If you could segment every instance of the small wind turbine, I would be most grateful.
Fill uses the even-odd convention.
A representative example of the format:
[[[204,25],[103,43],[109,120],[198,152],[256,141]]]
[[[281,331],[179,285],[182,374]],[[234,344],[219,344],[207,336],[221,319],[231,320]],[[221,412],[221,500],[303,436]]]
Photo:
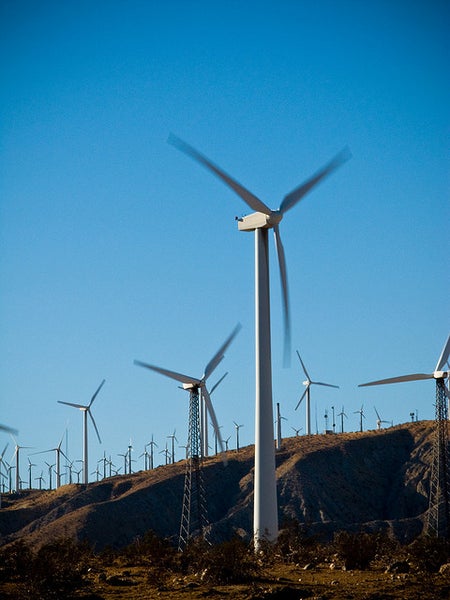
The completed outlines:
[[[298,437],[300,433],[300,432],[302,429],[301,427],[297,429],[297,428],[291,426],[291,429],[295,432],[295,436]]]
[[[45,451],[35,452],[30,455],[36,455],[54,451],[56,452],[56,472],[55,470],[56,476],[56,489],[61,486],[61,466],[60,462],[61,454],[68,460],[69,460],[66,455],[61,448],[62,442],[64,438],[64,433],[57,447],[49,449]]]
[[[175,441],[179,442],[178,441],[178,439],[176,437],[176,431],[174,428],[174,433],[168,436],[167,436],[170,440],[171,438],[171,463],[174,464],[175,462]]]
[[[255,398],[255,466],[254,489],[254,531],[255,549],[258,550],[260,540],[274,541],[278,534],[278,513],[276,489],[274,436],[273,425],[271,349],[270,318],[269,264],[268,230],[272,228],[274,232],[281,280],[284,322],[284,364],[288,364],[290,357],[290,318],[286,261],[280,234],[279,225],[285,213],[291,209],[313,188],[328,175],[349,158],[349,151],[342,152],[306,181],[284,197],[278,209],[272,210],[262,201],[196,150],[172,134],[167,141],[208,169],[234,191],[255,212],[238,220],[238,230],[243,231],[255,231],[255,345],[256,367]]]
[[[49,477],[49,489],[52,490],[52,476],[53,466],[54,468],[55,464],[49,464],[49,463],[45,461],[45,465],[46,463],[48,467]]]
[[[281,416],[280,409],[280,403],[276,403],[277,409],[277,418],[275,422],[276,424],[277,435],[276,440],[276,450],[280,450],[282,445],[282,441],[281,424],[282,420],[287,420],[286,418]]]
[[[329,387],[334,388],[339,388],[339,386],[321,382],[311,380],[309,375],[297,349],[297,355],[301,364],[303,370],[306,377],[306,379],[303,383],[305,390],[298,403],[294,410],[297,410],[306,395],[306,435],[311,435],[310,395],[310,389],[311,385],[317,385]]]
[[[236,431],[236,452],[239,452],[240,448],[239,441],[239,432],[240,428],[244,426],[243,424],[238,424],[234,421],[233,421]]]
[[[375,406],[374,405],[374,409],[376,413],[377,417],[376,426],[377,424],[377,430],[381,430],[382,427],[380,426],[384,423],[388,423],[390,422],[386,420],[382,420]]]
[[[152,436],[151,441],[145,446],[150,446],[150,469],[153,469],[154,467],[154,454],[153,447],[156,446],[157,448],[158,444],[153,440],[153,433]]]
[[[42,490],[42,484],[44,480],[43,475],[43,471],[41,471],[41,475],[38,477],[34,479],[38,481],[39,481],[39,490]]]
[[[363,405],[362,405],[360,410],[354,411],[354,414],[359,414],[360,416],[360,432],[363,432],[363,418],[366,418],[364,414],[363,407]]]
[[[83,483],[88,484],[88,422],[87,417],[89,413],[100,444],[101,442],[99,432],[91,411],[91,407],[100,390],[106,381],[104,379],[92,397],[88,405],[84,405],[62,401],[57,400],[59,403],[71,406],[77,408],[82,411],[83,415]]]
[[[15,476],[15,487],[17,492],[21,491],[20,490],[20,481],[21,481],[19,473],[20,462],[19,458],[20,450],[23,449],[30,449],[33,447],[21,446],[19,445],[13,435],[11,434],[12,439],[15,443],[15,451],[13,456],[11,460],[12,460],[16,459],[16,463],[15,467],[16,471]]]
[[[228,451],[229,440],[231,439],[231,434],[225,441],[224,439],[225,448],[225,452],[229,452]]]
[[[29,467],[28,465],[29,481],[29,489],[32,489],[32,467],[36,466],[36,464],[32,463],[28,457]]]
[[[167,447],[167,442],[165,448],[165,449],[161,451],[160,450],[160,454],[164,454],[165,456],[165,465],[171,464],[170,463],[170,452]]]
[[[344,433],[344,417],[347,418],[348,418],[345,412],[344,411],[344,406],[342,406],[342,410],[341,411],[337,416],[341,418],[341,433]]]

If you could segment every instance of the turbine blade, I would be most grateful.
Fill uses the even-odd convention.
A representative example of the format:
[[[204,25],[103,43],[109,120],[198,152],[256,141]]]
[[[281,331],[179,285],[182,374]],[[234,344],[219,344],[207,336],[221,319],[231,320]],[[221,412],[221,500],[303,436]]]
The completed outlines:
[[[435,371],[441,371],[444,366],[446,363],[449,357],[450,351],[450,334],[449,336],[439,358],[436,366]]]
[[[211,389],[209,393],[211,395],[214,391],[228,374],[228,372],[226,372],[216,383]]]
[[[135,360],[133,364],[144,367],[157,372],[170,378],[183,383],[195,385],[198,385],[202,382],[198,379],[179,373],[162,368],[139,361]]]
[[[88,413],[91,419],[95,429],[100,445],[102,443],[101,440],[98,429],[92,414],[90,410],[88,408]]]
[[[290,339],[290,315],[288,290],[287,271],[284,249],[282,244],[278,225],[273,226],[276,245],[279,266],[282,292],[283,318],[284,320],[284,344],[283,365],[286,367],[290,365],[291,340]]]
[[[79,404],[62,401],[57,400],[59,401],[56,402],[63,404],[75,407],[81,409],[86,409],[89,408],[85,405],[81,405]]]
[[[204,374],[202,380],[206,381],[215,369],[220,362],[224,357],[224,353],[231,343],[241,328],[242,327],[240,323],[238,323],[230,335],[219,349],[214,356],[206,366]]]
[[[361,384],[357,387],[362,387],[376,385],[395,383],[402,382],[414,381],[430,379],[434,378],[433,374],[423,374],[417,373],[419,374],[415,374],[407,375],[391,378]]]
[[[307,390],[306,388],[298,403],[296,407],[295,408],[296,411],[297,409],[301,403],[305,396],[307,392]]]
[[[105,379],[103,379],[103,380],[96,391],[92,397],[90,402],[88,406],[90,408],[98,394],[100,390],[104,384],[105,383]]]
[[[304,182],[287,195],[284,198],[280,206],[280,210],[283,214],[293,207],[315,186],[351,157],[351,154],[348,148],[344,148],[341,152],[336,155],[333,159],[320,169],[311,177]]]
[[[339,386],[326,383],[314,381],[311,381],[311,384],[319,385],[334,388],[339,389]]]
[[[272,211],[257,197],[214,164],[202,154],[173,134],[170,134],[167,142],[174,146],[201,164],[212,172],[241,197],[248,206],[254,210],[270,216]]]
[[[311,379],[302,360],[300,355],[297,349],[297,354],[303,369],[304,373],[307,378],[308,381],[311,381]]]
[[[219,443],[221,453],[224,453],[224,446],[217,418],[207,389],[204,384],[202,387],[202,394],[204,398],[207,410],[209,413],[217,439]],[[226,463],[226,459],[224,454],[224,463]]]
[[[18,435],[18,431],[16,429],[0,424],[0,430],[11,434]]]
[[[0,460],[4,458],[3,457],[9,445],[9,442],[7,442],[0,456]]]
[[[382,421],[380,416],[375,406],[374,405],[374,409],[376,413],[377,417],[380,421],[381,422],[385,422],[383,421]]]

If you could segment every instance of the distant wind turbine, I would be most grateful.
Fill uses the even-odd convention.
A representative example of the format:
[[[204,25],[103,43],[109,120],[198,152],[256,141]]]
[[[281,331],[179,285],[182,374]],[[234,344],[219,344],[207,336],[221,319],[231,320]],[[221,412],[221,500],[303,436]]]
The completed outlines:
[[[344,406],[342,406],[342,410],[341,411],[337,416],[341,418],[341,433],[344,433],[344,417],[347,418],[348,418],[345,412],[344,411]]]
[[[54,451],[56,452],[56,471],[55,469],[56,477],[56,489],[61,486],[61,455],[68,460],[69,460],[65,453],[62,451],[61,447],[64,437],[64,433],[57,447],[53,448],[43,451],[32,453],[29,455],[36,455]]]
[[[100,444],[101,440],[98,429],[92,414],[91,409],[93,403],[105,382],[105,380],[103,380],[92,397],[88,405],[84,405],[62,401],[57,400],[60,403],[77,408],[82,411],[83,415],[83,483],[87,485],[88,481],[88,422],[87,417],[89,413]]]
[[[21,481],[19,472],[20,464],[19,454],[21,449],[31,449],[31,447],[24,446],[20,446],[17,442],[17,441],[11,433],[11,436],[15,443],[15,451],[12,460],[16,459],[16,463],[15,468],[16,469],[15,478],[16,483],[15,484],[15,488],[17,492],[20,491],[20,481]]]
[[[381,425],[384,423],[388,423],[390,422],[386,420],[382,420],[375,406],[374,407],[375,412],[377,416],[376,426],[377,424],[377,430],[381,430]]]
[[[295,408],[296,411],[305,397],[306,395],[306,435],[311,435],[311,417],[310,394],[310,389],[311,385],[317,385],[329,387],[334,388],[339,388],[339,386],[312,380],[308,373],[299,353],[297,349],[297,355],[301,364],[303,370],[306,377],[306,379],[303,383],[305,390]]]
[[[240,428],[244,426],[243,424],[238,424],[234,421],[233,421],[236,431],[236,452],[239,452],[240,448],[239,439],[239,432]]]
[[[255,231],[255,346],[256,370],[255,393],[255,460],[254,483],[254,532],[255,550],[259,549],[260,540],[274,541],[278,534],[278,513],[276,489],[273,417],[270,318],[269,263],[268,229],[273,229],[275,238],[281,281],[284,324],[284,364],[288,365],[290,358],[290,316],[286,262],[283,245],[281,241],[279,225],[285,213],[291,209],[310,191],[327,176],[349,158],[348,150],[342,152],[307,180],[284,197],[278,209],[272,210],[256,196],[222,170],[203,155],[174,135],[170,135],[169,142],[208,169],[230,188],[255,212],[238,220],[238,230],[243,231]]]
[[[359,414],[360,416],[360,432],[363,432],[363,418],[366,418],[364,414],[363,405],[362,405],[360,410],[354,411],[354,414]]]
[[[281,416],[280,407],[280,403],[276,403],[277,411],[277,418],[275,422],[276,424],[276,429],[277,433],[276,440],[276,448],[277,450],[281,449],[282,444],[282,440],[281,425],[282,420],[287,420],[285,417]]]
[[[175,441],[179,442],[178,441],[178,439],[176,437],[176,431],[174,428],[174,433],[168,436],[167,436],[170,440],[171,438],[171,463],[174,464],[175,462]]]

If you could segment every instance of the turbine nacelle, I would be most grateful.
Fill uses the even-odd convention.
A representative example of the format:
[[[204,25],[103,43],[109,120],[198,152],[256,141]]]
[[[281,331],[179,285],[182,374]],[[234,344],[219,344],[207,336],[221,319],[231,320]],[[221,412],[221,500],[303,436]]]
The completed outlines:
[[[434,379],[444,379],[449,378],[450,372],[450,371],[435,371],[432,376],[433,376]]]
[[[272,228],[280,223],[284,215],[278,210],[267,214],[260,212],[256,212],[238,219],[238,229],[241,231],[253,231],[256,229],[264,228],[268,229]]]

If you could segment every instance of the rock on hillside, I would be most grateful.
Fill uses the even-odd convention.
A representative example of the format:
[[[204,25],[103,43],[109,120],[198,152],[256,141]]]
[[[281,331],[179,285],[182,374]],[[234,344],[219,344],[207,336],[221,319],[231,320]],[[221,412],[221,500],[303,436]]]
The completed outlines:
[[[295,519],[304,524],[310,532],[330,535],[336,530],[389,530],[401,539],[408,540],[420,532],[428,502],[429,476],[432,447],[433,422],[416,422],[378,431],[360,433],[302,436],[284,439],[282,449],[276,453],[276,464],[280,524],[289,519]],[[37,547],[51,540],[64,537],[90,541],[98,550],[107,546],[122,547],[150,529],[162,536],[177,539],[180,522],[185,466],[185,460],[178,463],[131,475],[111,477],[96,483],[66,485],[54,491],[29,491],[3,496],[3,506],[0,512],[0,531],[2,544],[22,538]],[[225,468],[219,456],[205,459],[204,475],[212,537],[217,539],[234,534],[251,535],[253,504],[253,445],[228,454],[228,463]]]

